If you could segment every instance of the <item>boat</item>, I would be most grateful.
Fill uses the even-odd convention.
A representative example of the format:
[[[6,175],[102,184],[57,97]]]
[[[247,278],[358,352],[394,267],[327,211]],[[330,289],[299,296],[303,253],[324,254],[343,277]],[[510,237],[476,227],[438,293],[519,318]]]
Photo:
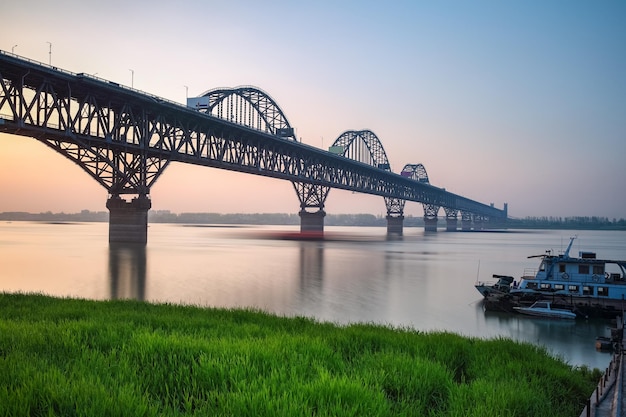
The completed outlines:
[[[519,306],[513,307],[516,312],[523,314],[532,316],[541,317],[563,319],[574,319],[578,316],[574,312],[565,309],[553,308],[550,302],[546,301],[537,301],[529,307],[525,307]]]
[[[511,285],[515,279],[512,277],[507,275],[503,275],[493,274],[493,278],[497,279],[497,281],[483,282],[480,281],[476,283],[475,288],[485,297],[496,295],[501,295],[508,294],[511,289]]]
[[[563,254],[554,254],[549,250],[541,255],[532,255],[527,258],[540,258],[540,262],[536,270],[525,270],[518,283],[513,279],[506,289],[508,279],[499,281],[492,291],[482,283],[477,283],[476,288],[491,305],[506,302],[515,305],[529,305],[536,301],[544,300],[551,301],[553,305],[570,307],[589,315],[598,312],[613,314],[626,308],[626,260],[598,259],[595,252],[580,251],[578,257],[570,256],[571,247],[576,237],[572,237],[567,248]]]

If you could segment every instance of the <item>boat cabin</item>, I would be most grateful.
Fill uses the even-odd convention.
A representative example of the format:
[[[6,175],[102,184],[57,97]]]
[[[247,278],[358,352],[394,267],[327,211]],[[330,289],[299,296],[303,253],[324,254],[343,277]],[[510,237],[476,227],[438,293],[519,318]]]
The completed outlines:
[[[587,252],[581,254],[580,258],[546,257],[542,260],[535,278],[542,280],[557,280],[577,282],[602,283],[626,283],[625,279],[626,273],[625,265],[617,261],[609,261],[596,259],[595,253]]]
[[[594,252],[580,252],[579,257],[574,258],[564,255],[556,256],[544,255],[537,271],[533,274],[525,273],[520,286],[520,290],[527,290],[556,293],[589,297],[595,297],[619,299],[626,296],[626,261],[598,260]]]

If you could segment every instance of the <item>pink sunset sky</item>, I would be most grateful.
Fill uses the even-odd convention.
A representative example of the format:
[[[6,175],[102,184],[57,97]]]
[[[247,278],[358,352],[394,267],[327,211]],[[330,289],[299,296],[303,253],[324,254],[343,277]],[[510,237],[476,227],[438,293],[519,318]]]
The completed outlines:
[[[186,98],[216,87],[259,86],[278,103],[303,143],[325,149],[345,130],[370,129],[380,138],[395,173],[408,163],[423,163],[433,185],[499,208],[508,203],[510,216],[597,216],[626,219],[626,1],[549,1],[508,2],[344,1],[253,1],[105,2],[24,0],[3,4],[0,49],[77,73],[84,72],[182,103]],[[32,138],[0,134],[0,211],[104,211],[108,192],[76,165]],[[171,164],[151,190],[152,209],[179,212],[297,213],[300,204],[290,182],[182,164]],[[383,198],[332,190],[325,205],[328,213],[367,213],[386,215]],[[405,214],[422,216],[422,206],[417,203],[407,203]]]

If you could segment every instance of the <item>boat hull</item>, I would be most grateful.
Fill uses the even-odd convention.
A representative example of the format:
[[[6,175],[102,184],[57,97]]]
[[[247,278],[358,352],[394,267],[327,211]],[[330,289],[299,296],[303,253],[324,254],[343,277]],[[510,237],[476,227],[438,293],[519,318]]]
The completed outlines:
[[[496,288],[492,285],[486,284],[476,284],[475,287],[483,297],[487,297],[497,295],[503,295],[507,293],[507,292],[500,290]]]
[[[558,319],[576,319],[576,314],[572,312],[563,310],[538,310],[531,307],[515,307],[514,310],[521,314],[536,317]]]

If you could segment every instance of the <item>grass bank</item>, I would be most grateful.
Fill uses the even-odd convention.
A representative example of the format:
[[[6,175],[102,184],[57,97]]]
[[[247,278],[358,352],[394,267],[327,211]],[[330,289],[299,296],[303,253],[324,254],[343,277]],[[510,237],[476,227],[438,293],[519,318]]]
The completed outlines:
[[[428,333],[370,325],[338,326],[302,318],[283,318],[259,312],[151,304],[133,301],[93,301],[0,293],[0,416],[16,415],[158,416],[200,415],[207,416],[538,416],[578,416],[600,377],[600,371],[573,367],[548,355],[541,347],[505,340],[484,340],[443,333]]]

